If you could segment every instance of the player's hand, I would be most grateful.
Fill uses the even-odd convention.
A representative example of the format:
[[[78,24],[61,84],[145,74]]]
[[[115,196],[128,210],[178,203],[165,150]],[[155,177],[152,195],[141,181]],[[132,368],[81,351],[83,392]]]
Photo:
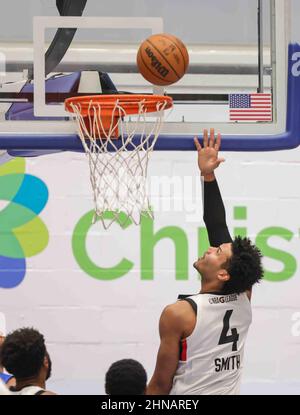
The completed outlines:
[[[221,134],[219,133],[217,134],[217,138],[215,138],[215,134],[214,129],[210,129],[210,135],[208,138],[208,130],[205,129],[203,132],[203,148],[199,142],[198,137],[194,138],[195,145],[198,152],[198,165],[202,175],[207,175],[213,173],[216,168],[218,168],[221,163],[226,160],[223,158],[218,158],[218,153],[220,148],[221,142]]]

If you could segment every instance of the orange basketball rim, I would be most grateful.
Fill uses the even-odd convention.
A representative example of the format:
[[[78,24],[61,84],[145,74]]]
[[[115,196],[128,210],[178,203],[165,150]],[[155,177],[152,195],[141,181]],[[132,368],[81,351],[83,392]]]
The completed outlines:
[[[76,97],[72,97],[65,100],[65,110],[76,115],[80,114],[84,121],[84,125],[88,133],[87,135],[91,135],[103,138],[108,136],[116,138],[119,136],[117,125],[120,118],[128,115],[132,115],[153,113],[171,108],[173,104],[172,98],[168,96],[158,95],[124,94],[112,94],[108,95],[82,96]],[[97,131],[95,131],[95,125],[97,125]]]

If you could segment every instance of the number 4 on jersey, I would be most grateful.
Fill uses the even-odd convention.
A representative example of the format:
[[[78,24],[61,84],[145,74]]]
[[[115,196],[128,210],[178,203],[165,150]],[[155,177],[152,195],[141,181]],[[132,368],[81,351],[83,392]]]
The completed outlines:
[[[237,351],[237,343],[239,339],[239,335],[236,328],[232,328],[231,331],[231,335],[227,335],[227,332],[228,334],[230,328],[229,321],[232,314],[233,310],[227,310],[223,319],[223,327],[221,335],[218,344],[220,345],[222,344],[233,343],[232,347],[232,351]]]

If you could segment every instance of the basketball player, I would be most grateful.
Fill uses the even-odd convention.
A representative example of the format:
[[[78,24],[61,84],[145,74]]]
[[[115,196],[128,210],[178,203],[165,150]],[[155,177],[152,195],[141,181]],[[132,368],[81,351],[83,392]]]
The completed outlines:
[[[46,349],[44,338],[38,331],[31,328],[22,328],[7,335],[2,347],[2,361],[3,365],[16,379],[16,387],[10,387],[11,393],[17,395],[55,395],[54,393],[46,390],[46,380],[51,376],[51,362],[50,357]]]
[[[208,232],[210,247],[205,254],[194,263],[194,267],[201,275],[201,291],[197,294],[186,298],[166,307],[163,311],[159,322],[160,342],[155,371],[147,389],[147,394],[191,394],[226,395],[239,393],[243,361],[244,346],[251,319],[251,289],[254,284],[260,281],[263,275],[260,252],[248,238],[238,237],[232,240],[226,224],[224,206],[215,176],[213,171],[225,160],[217,157],[221,141],[220,133],[216,139],[213,128],[208,138],[208,130],[204,131],[203,148],[196,137],[195,142],[198,153],[198,162],[204,188],[204,221]]]

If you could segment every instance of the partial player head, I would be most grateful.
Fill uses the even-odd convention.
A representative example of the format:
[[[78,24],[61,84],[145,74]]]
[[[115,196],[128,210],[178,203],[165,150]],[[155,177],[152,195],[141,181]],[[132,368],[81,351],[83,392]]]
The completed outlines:
[[[172,35],[163,33],[164,34],[155,34],[146,39],[140,46],[137,55],[137,64],[140,72],[146,80],[155,85],[170,85],[181,79],[187,70],[189,62],[189,55],[186,47],[180,39]]]
[[[194,268],[200,273],[203,280],[211,285],[216,290],[225,294],[236,293],[241,293],[251,289],[254,284],[259,282],[263,278],[262,255],[258,248],[247,238],[236,237],[232,243],[225,243],[217,247],[210,247],[205,254],[194,263]]]
[[[2,347],[1,355],[2,363],[6,370],[14,376],[17,380],[30,379],[38,376],[42,376],[46,380],[51,376],[51,359],[46,349],[45,342],[43,335],[33,328],[22,328],[7,335]]]
[[[105,379],[105,388],[106,394],[111,395],[144,395],[146,390],[147,382],[147,376],[146,372],[144,368],[138,361],[131,359],[124,359],[116,362],[112,364],[106,374]]]

